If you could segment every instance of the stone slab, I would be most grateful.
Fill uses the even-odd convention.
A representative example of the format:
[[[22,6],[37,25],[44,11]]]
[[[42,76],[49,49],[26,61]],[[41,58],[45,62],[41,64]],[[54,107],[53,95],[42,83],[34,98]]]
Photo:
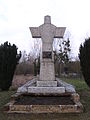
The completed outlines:
[[[42,95],[47,94],[58,94],[65,93],[65,87],[28,87],[28,93],[33,94],[44,94]]]
[[[27,82],[23,85],[17,89],[17,93],[26,93],[27,92],[27,88],[31,86],[35,86],[36,85],[36,81],[40,78],[36,77],[31,80]]]
[[[83,112],[83,110],[82,105],[78,106],[77,104],[73,105],[11,105],[9,110],[8,113],[79,113]]]
[[[39,87],[41,86],[41,87],[47,87],[48,86],[48,87],[55,87],[56,86],[56,83],[55,82],[57,82],[57,85],[58,87],[64,87],[66,92],[68,92],[68,93],[76,93],[75,88],[73,85],[69,84],[59,79],[59,78],[56,78],[57,79],[52,82],[50,79],[50,82],[48,83],[48,81],[40,81],[40,82],[36,82],[39,81],[39,78],[37,77],[27,82],[26,84],[24,84],[24,85],[18,88],[17,93],[25,93],[28,92],[28,87],[36,87],[37,85]],[[54,85],[53,82],[55,83]],[[52,85],[49,85],[52,84]],[[49,84],[49,83],[51,83]],[[41,82],[41,83],[40,83]],[[47,82],[47,83],[46,82]]]
[[[59,87],[61,87],[59,86],[65,87],[65,91],[71,93],[76,93],[75,88],[74,86],[63,81],[58,78],[56,78],[57,83]]]
[[[37,87],[57,87],[57,81],[37,81]]]
[[[42,61],[40,69],[40,81],[55,81],[55,75],[54,62],[52,61]]]
[[[17,93],[26,93],[27,91],[27,87],[23,86],[22,86],[18,88]]]

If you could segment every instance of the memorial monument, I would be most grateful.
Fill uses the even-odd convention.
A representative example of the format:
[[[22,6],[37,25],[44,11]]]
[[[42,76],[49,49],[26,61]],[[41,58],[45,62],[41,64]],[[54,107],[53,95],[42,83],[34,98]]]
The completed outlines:
[[[53,80],[53,85],[56,85],[55,80],[55,76],[54,65],[54,61],[53,46],[53,42],[54,38],[63,38],[64,33],[66,28],[64,27],[57,27],[52,24],[51,23],[51,17],[49,16],[45,16],[44,19],[44,24],[40,25],[42,26],[36,27],[30,27],[30,30],[32,34],[33,39],[34,38],[41,38],[42,40],[42,51],[41,60],[40,75],[40,83],[42,80],[42,84],[46,84],[49,85],[51,85],[46,83],[49,82],[47,83],[51,82],[51,84]],[[39,80],[37,83],[37,87],[39,84]]]
[[[83,107],[81,103],[80,102],[80,98],[78,94],[76,93],[75,88],[75,87],[65,82],[64,82],[58,78],[55,78],[54,63],[53,43],[54,38],[63,38],[64,33],[66,28],[64,27],[56,27],[55,25],[51,24],[51,17],[47,15],[47,16],[44,17],[44,24],[43,24],[38,27],[30,27],[30,30],[33,38],[41,38],[42,40],[42,50],[40,58],[40,76],[38,77],[36,77],[31,80],[24,85],[18,88],[17,93],[11,97],[11,102],[7,105],[5,106],[8,106],[8,112],[11,113],[17,112],[18,113],[76,113],[74,112],[78,113],[83,111]]]
[[[57,82],[55,78],[54,60],[53,46],[53,42],[54,38],[63,38],[64,33],[66,28],[64,27],[56,27],[55,25],[51,24],[51,17],[49,16],[45,16],[44,19],[44,24],[43,24],[38,27],[30,27],[30,30],[33,38],[41,38],[42,42],[42,52],[40,58],[40,76],[38,80],[37,81],[36,86],[38,86],[34,88],[33,91],[38,92],[40,93],[41,92],[45,94],[48,92],[48,93],[52,93],[65,92],[65,88],[63,87],[57,87]],[[31,92],[32,90],[31,86],[30,88],[29,86],[29,92]]]

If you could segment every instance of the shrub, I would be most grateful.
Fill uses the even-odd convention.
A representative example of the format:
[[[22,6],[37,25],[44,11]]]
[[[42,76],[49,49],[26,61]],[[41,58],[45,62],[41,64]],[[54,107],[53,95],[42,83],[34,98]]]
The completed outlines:
[[[83,74],[85,80],[89,87],[90,87],[90,38],[86,39],[85,40],[85,41],[83,45],[81,43],[79,51],[80,52],[79,55],[80,62],[82,74]]]
[[[10,42],[8,45],[8,42],[3,43],[5,44],[1,44],[0,49],[0,89],[3,90],[8,90],[12,83],[13,76],[16,68],[16,66],[18,63],[21,56],[21,51],[20,54],[17,54],[17,48],[15,44],[11,45]]]

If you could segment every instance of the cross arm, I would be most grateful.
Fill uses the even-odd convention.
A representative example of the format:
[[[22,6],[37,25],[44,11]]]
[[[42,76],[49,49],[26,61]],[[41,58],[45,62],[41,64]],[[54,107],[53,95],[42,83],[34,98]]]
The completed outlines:
[[[56,27],[56,30],[54,38],[63,38],[66,27]]]
[[[39,32],[39,28],[37,27],[29,27],[30,30],[33,38],[41,38],[41,36]]]

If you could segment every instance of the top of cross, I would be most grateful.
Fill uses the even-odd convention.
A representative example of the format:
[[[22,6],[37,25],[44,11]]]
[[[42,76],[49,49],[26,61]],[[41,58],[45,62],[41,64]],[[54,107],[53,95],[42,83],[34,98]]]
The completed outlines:
[[[48,15],[44,17],[44,24],[51,24],[51,16]]]
[[[51,16],[48,15],[44,17],[44,24],[43,24],[38,27],[29,27],[32,34],[32,37],[35,38],[42,38],[42,40],[48,41],[46,40],[51,41],[52,41],[52,38],[63,38],[63,37],[66,27],[56,27],[55,25],[51,24]]]

